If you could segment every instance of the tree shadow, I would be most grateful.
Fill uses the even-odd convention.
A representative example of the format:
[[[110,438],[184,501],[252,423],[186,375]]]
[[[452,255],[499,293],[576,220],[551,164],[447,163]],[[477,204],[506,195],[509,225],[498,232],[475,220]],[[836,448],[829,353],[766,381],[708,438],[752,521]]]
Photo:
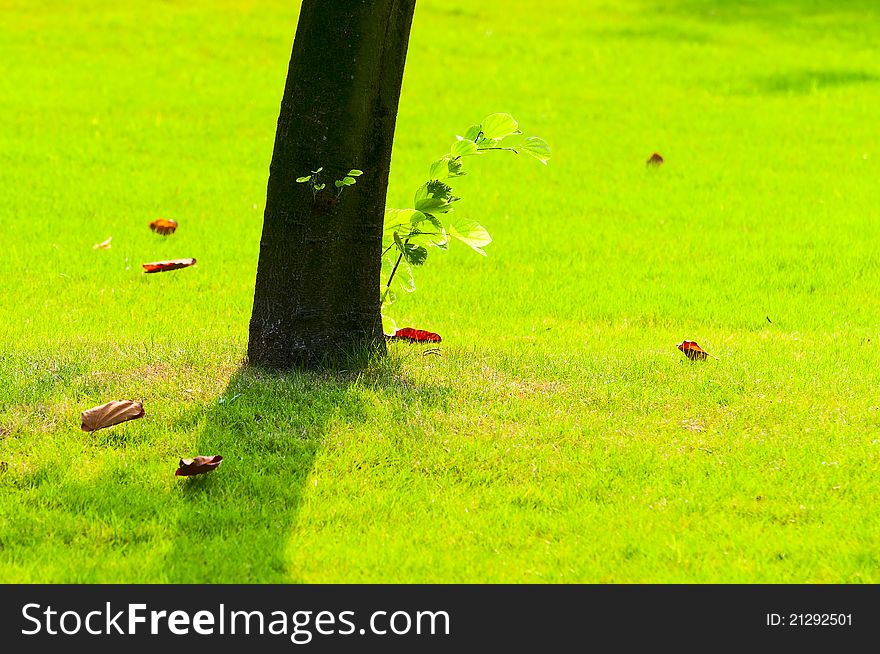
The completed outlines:
[[[231,378],[224,392],[209,411],[194,446],[193,454],[222,455],[224,459],[217,471],[180,480],[182,503],[178,527],[170,554],[166,559],[168,577],[177,583],[243,582],[259,581],[287,582],[284,555],[285,539],[302,501],[305,487],[328,423],[337,415],[346,420],[358,420],[360,415],[359,399],[348,391],[348,382],[321,378],[315,373],[273,374],[242,366]]]
[[[298,519],[317,457],[351,445],[350,439],[370,438],[372,422],[403,419],[412,411],[444,410],[454,392],[450,388],[413,380],[401,371],[402,360],[387,355],[359,372],[306,372],[270,373],[242,367],[232,375],[221,395],[208,402],[170,403],[155,413],[151,404],[147,419],[127,422],[112,429],[89,433],[66,429],[18,444],[20,427],[12,423],[2,440],[7,449],[0,452],[0,491],[5,495],[0,511],[0,575],[9,583],[296,583],[289,557]],[[224,456],[219,469],[196,477],[174,477],[176,459],[198,454]],[[104,389],[111,396],[127,396],[143,382],[124,374],[124,381]],[[47,404],[47,414],[32,418],[37,423],[70,417],[69,406],[54,409]]]
[[[243,367],[231,378],[224,393],[211,408],[196,441],[192,454],[221,455],[225,458],[216,471],[181,480],[178,525],[163,573],[174,583],[290,583],[298,580],[291,578],[286,553],[315,461],[330,431],[370,420],[363,401],[366,394],[391,394],[404,404],[414,392],[424,399],[426,393],[387,369],[350,375],[314,372],[271,373]],[[427,395],[436,399],[444,394],[443,389],[430,389]]]

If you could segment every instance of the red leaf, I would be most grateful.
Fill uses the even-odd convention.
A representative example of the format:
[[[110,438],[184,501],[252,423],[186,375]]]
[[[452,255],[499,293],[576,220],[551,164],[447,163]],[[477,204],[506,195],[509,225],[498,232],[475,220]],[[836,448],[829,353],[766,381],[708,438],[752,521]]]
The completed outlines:
[[[659,166],[663,164],[664,160],[662,156],[658,153],[654,152],[647,161],[645,165],[655,166]]]
[[[393,336],[389,336],[389,340],[402,340],[412,342],[441,342],[441,338],[438,334],[418,329],[406,327],[408,328],[397,329]]]
[[[149,223],[149,226],[151,230],[161,235],[166,236],[174,233],[178,227],[178,223],[174,220],[162,218],[159,218]]]
[[[207,473],[217,468],[220,464],[223,457],[219,455],[213,456],[202,456],[200,455],[193,458],[180,459],[179,466],[175,473],[176,476],[189,476]]]
[[[717,359],[718,358],[706,353],[695,341],[684,341],[676,347],[686,355],[690,360],[704,360],[710,356]]]
[[[176,259],[142,264],[146,273],[155,273],[174,270],[191,266],[197,263],[195,258],[190,258],[188,259]]]

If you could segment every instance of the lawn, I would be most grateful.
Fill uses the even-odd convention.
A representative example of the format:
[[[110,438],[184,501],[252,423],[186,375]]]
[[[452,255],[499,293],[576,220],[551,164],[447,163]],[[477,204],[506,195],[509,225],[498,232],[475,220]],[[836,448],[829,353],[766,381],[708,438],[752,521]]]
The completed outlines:
[[[482,222],[495,238],[483,259],[462,246],[434,253],[415,279],[419,289],[392,306],[396,322],[441,333],[440,355],[425,355],[426,346],[392,343],[388,357],[361,372],[265,374],[243,367],[269,162],[298,6],[281,0],[116,1],[0,0],[0,343],[0,582],[612,582],[879,583],[880,579],[880,234],[880,60],[880,11],[873,0],[654,0],[418,0],[397,124],[388,203],[402,208],[454,136],[492,112],[508,112],[554,148],[549,166],[504,153],[486,153],[456,187],[461,212]],[[90,434],[79,430],[80,411],[122,397],[144,401],[147,417]],[[178,458],[221,453],[220,469],[198,478],[175,478]],[[141,262],[195,256],[195,268],[144,275]],[[693,339],[718,359],[690,362],[675,347]],[[163,239],[146,227],[157,216],[179,221],[178,233]],[[644,165],[655,150],[666,160],[659,168]],[[111,249],[92,249],[111,236]]]

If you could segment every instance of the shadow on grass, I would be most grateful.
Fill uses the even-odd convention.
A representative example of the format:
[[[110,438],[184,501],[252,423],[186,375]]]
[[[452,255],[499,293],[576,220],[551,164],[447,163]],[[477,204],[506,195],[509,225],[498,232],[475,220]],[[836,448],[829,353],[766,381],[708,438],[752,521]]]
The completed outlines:
[[[231,377],[222,395],[209,403],[176,412],[173,405],[143,421],[134,421],[86,435],[79,430],[60,430],[57,435],[27,432],[33,425],[0,421],[0,578],[5,583],[273,583],[296,582],[287,558],[295,544],[298,517],[318,454],[325,448],[357,448],[381,429],[387,433],[402,429],[409,411],[444,408],[452,391],[446,387],[413,383],[390,357],[370,363],[361,373],[268,373],[242,367]],[[172,477],[177,457],[222,454],[223,462],[217,471],[190,478]],[[357,474],[368,478],[371,472],[356,465]],[[38,425],[55,414],[31,418]],[[71,409],[65,404],[61,416],[68,420]]]
[[[843,70],[828,69],[824,70],[797,70],[756,78],[756,85],[760,92],[770,94],[803,94],[838,87],[869,83],[875,83],[880,81],[880,77],[863,70]]]
[[[673,14],[720,23],[731,22],[758,22],[768,26],[789,27],[792,20],[820,20],[830,18],[836,18],[844,20],[863,20],[866,14],[876,14],[879,8],[875,0],[847,0],[843,2],[835,2],[827,0],[678,0],[673,2],[660,2],[651,4],[657,13],[668,15]]]
[[[286,577],[284,551],[290,527],[303,500],[304,490],[328,424],[335,420],[363,421],[359,397],[349,391],[350,383],[311,373],[274,374],[243,367],[231,378],[224,393],[211,408],[191,454],[222,455],[224,460],[216,472],[180,480],[183,504],[172,550],[167,558],[169,579],[180,583],[292,581]]]
[[[174,583],[294,583],[285,558],[299,512],[309,487],[308,482],[316,458],[329,432],[369,421],[373,408],[365,397],[390,398],[391,403],[409,403],[415,395],[432,403],[443,395],[443,389],[417,389],[385,366],[381,370],[346,376],[323,373],[292,372],[277,374],[242,367],[232,378],[223,394],[209,412],[192,454],[224,456],[218,471],[181,480],[181,502],[178,524],[170,553],[165,557],[167,578]]]

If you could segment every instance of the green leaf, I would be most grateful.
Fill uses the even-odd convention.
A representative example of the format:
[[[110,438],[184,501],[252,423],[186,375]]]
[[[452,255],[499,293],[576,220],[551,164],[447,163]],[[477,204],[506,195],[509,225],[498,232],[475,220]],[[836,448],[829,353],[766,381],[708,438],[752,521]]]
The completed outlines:
[[[396,230],[400,228],[408,228],[412,225],[416,225],[427,217],[421,212],[414,209],[392,209],[390,208],[385,210],[385,231]]]
[[[384,284],[380,284],[380,288],[382,307],[390,306],[396,301],[397,297],[393,290],[391,288],[387,288]]]
[[[416,202],[416,209],[424,213],[446,213],[452,209],[449,202],[443,198],[434,197],[430,197]]]
[[[445,155],[444,157],[432,163],[429,172],[429,177],[432,181],[444,179],[448,177],[455,177],[467,174],[462,171],[462,163],[459,159],[454,159],[449,155]]]
[[[343,185],[343,181],[341,180],[336,180],[335,179],[334,184],[336,188],[341,188]]]
[[[416,289],[412,268],[405,260],[402,260],[396,271],[393,283],[397,284],[405,293],[413,293]]]
[[[488,139],[501,139],[507,136],[520,133],[518,129],[518,123],[513,117],[505,113],[497,113],[487,116],[482,122],[482,128],[483,136]]]
[[[432,245],[441,249],[447,249],[448,237],[441,221],[433,214],[417,212],[418,216],[413,216],[409,232],[406,239],[413,243],[418,244]],[[424,223],[429,223],[430,227],[423,224]]]
[[[433,180],[424,184],[425,193],[425,197],[438,197],[443,198],[450,202],[460,199],[452,196],[452,187],[438,180]]]
[[[386,254],[383,258],[382,262],[381,277],[382,282],[381,287],[383,292],[391,276],[392,271],[394,271],[394,277],[392,281],[392,287],[396,287],[407,293],[414,292],[416,288],[414,280],[412,268],[405,260],[402,259],[395,272],[394,267],[397,260],[396,254],[393,258]]]
[[[326,185],[327,184],[322,183],[318,185],[315,185],[314,187],[315,191],[319,191],[324,189]]]
[[[423,265],[428,255],[428,252],[426,248],[420,245],[415,245],[411,243],[407,243],[404,258],[409,264],[416,266]]]
[[[297,183],[302,183],[307,182],[311,180],[311,176],[301,176],[303,177],[298,177],[296,180]]]
[[[357,169],[353,169],[348,172],[348,176],[357,177],[357,176],[361,176],[363,173],[363,171]]]
[[[414,204],[429,197],[428,189],[428,185],[432,183],[443,183],[438,180],[431,180],[433,181],[427,182],[418,188],[414,196]]]
[[[519,151],[524,152],[534,157],[546,165],[551,155],[551,151],[549,146],[544,140],[539,137],[527,137],[520,145],[515,148]]]
[[[426,214],[426,218],[429,223],[439,232],[443,233],[445,237],[445,230],[442,223],[439,219],[434,216],[430,214]]]
[[[429,179],[436,180],[444,179],[449,176],[448,157],[447,155],[442,158],[437,160],[431,164],[429,172]]]
[[[313,174],[317,174],[321,172],[323,169],[323,167],[319,167],[317,170],[311,171]]]
[[[481,125],[472,125],[464,134],[463,138],[469,140],[476,142],[480,136],[482,131],[481,129]]]
[[[457,136],[457,141],[450,147],[450,155],[453,157],[458,157],[472,155],[478,153],[477,145],[471,140],[467,140]]]
[[[423,264],[427,257],[428,252],[425,247],[402,241],[399,233],[394,231],[394,240],[399,251],[403,253],[404,260],[411,265],[418,266]]]
[[[448,245],[449,239],[446,230],[442,228],[441,234],[437,236],[433,236],[430,242],[430,244],[439,249],[444,250],[448,250]]]
[[[356,181],[353,177],[347,176],[341,180],[341,181],[343,185],[348,186],[355,185]]]
[[[475,221],[462,219],[449,225],[448,232],[451,236],[461,241],[485,257],[487,255],[481,248],[487,245],[492,241],[491,237],[485,228]]]
[[[493,139],[484,137],[477,141],[477,145],[479,150],[498,147],[502,139]]]
[[[452,209],[450,205],[461,198],[453,196],[451,187],[439,180],[431,180],[420,187],[414,196],[415,208],[425,213],[446,213]]]
[[[397,330],[397,325],[393,318],[388,316],[383,313],[381,317],[382,317],[382,325],[383,333],[390,336],[395,334]]]
[[[392,254],[390,251],[382,256],[380,278],[380,286],[384,289],[387,283],[387,279],[390,277],[390,273],[392,272],[396,258],[396,253],[392,258]]]
[[[451,158],[448,162],[448,177],[453,177],[462,176],[468,174],[461,170],[462,168],[462,162],[459,160],[453,160]]]
[[[409,237],[410,242],[418,244],[424,244],[433,246],[444,250],[448,248],[448,236],[446,231],[439,219],[430,214],[425,214],[426,222],[430,223],[431,228],[426,228],[425,226],[413,227]]]
[[[400,211],[406,211],[404,210],[392,208],[386,208],[384,215],[384,230],[387,231],[400,225],[402,222],[399,218]]]

